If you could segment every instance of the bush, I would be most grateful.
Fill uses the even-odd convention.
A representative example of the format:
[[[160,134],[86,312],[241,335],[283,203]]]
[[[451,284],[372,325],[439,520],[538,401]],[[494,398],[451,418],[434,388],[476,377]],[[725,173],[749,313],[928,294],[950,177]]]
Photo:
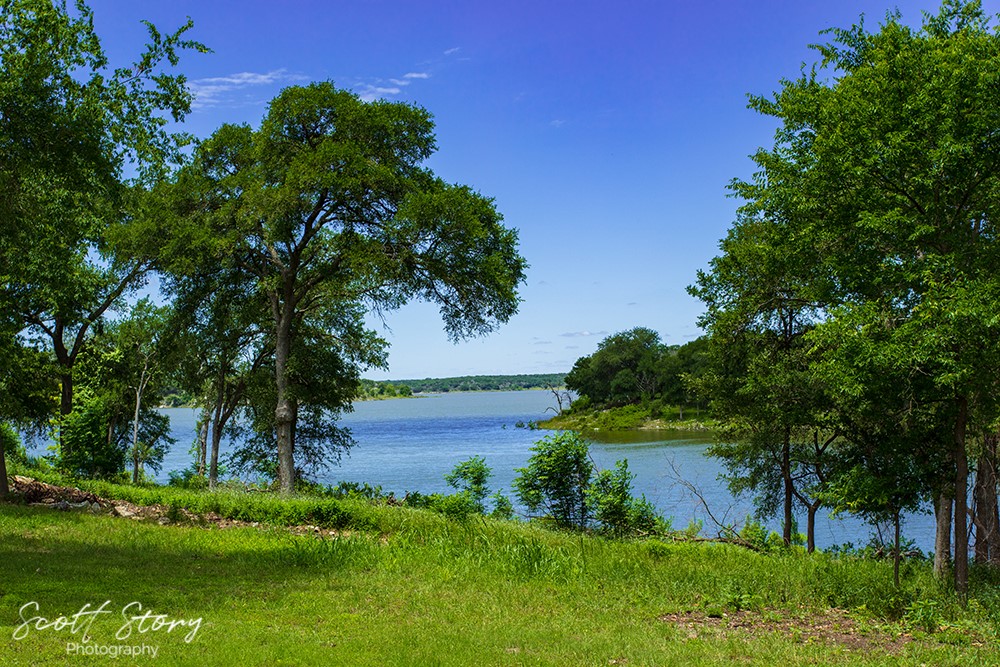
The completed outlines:
[[[482,457],[476,456],[456,465],[452,471],[444,476],[445,481],[453,488],[463,493],[467,493],[476,506],[476,512],[485,513],[484,501],[490,492],[488,483],[493,471],[486,464]]]
[[[636,475],[629,473],[627,460],[617,461],[614,470],[600,471],[587,490],[587,503],[594,518],[599,524],[602,531],[617,537],[638,533],[649,533],[655,531],[659,520],[653,506],[643,497],[637,499],[632,496],[632,481]]]
[[[80,391],[72,412],[62,417],[59,429],[59,440],[61,444],[59,467],[74,476],[110,479],[120,475],[125,470],[126,447],[117,437],[108,438],[108,425],[111,420],[111,414],[106,400]]]
[[[27,453],[17,432],[9,423],[0,423],[0,445],[8,461],[23,464],[27,464]]]
[[[529,460],[527,467],[517,469],[518,476],[514,481],[515,492],[523,504],[532,512],[543,510],[560,528],[586,529],[589,519],[587,493],[594,467],[589,458],[588,444],[573,431],[548,436],[537,442],[531,449],[534,453]]]

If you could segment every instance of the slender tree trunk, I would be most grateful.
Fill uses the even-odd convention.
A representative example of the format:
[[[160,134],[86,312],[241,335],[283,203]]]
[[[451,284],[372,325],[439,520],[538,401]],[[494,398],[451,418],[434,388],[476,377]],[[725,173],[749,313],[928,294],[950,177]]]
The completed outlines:
[[[983,450],[978,460],[974,490],[975,521],[976,529],[975,558],[977,563],[984,563],[996,564],[1000,563],[1000,515],[998,509],[996,463],[997,447],[997,434],[989,434],[983,440]]]
[[[968,464],[965,439],[968,410],[968,398],[964,396],[958,399],[959,414],[956,419],[954,433],[955,485],[954,532],[954,578],[956,591],[964,602],[968,587],[968,554],[969,550],[967,522],[968,508],[967,496],[968,474]]]
[[[135,392],[136,396],[134,413],[133,426],[132,448],[133,454],[133,484],[138,484],[139,480],[140,464],[140,456],[138,444],[139,419],[141,400],[141,381],[140,388],[137,388]]]
[[[894,530],[894,553],[893,557],[894,577],[894,584],[897,589],[900,585],[899,573],[901,556],[900,549],[900,510],[896,509],[893,516]]]
[[[816,515],[820,506],[818,502],[807,507],[807,553],[814,553],[815,549],[815,529]]]
[[[197,471],[198,475],[204,477],[207,469],[207,446],[209,430],[209,419],[207,413],[198,425],[198,442],[197,465]]]
[[[276,329],[275,348],[275,375],[277,395],[275,414],[278,462],[278,478],[280,491],[285,494],[293,493],[294,485],[293,429],[295,415],[288,383],[287,372],[291,343],[291,326],[292,314],[286,306],[280,314]]]
[[[936,495],[934,502],[936,523],[935,550],[933,569],[934,575],[941,580],[947,575],[950,563],[951,541],[952,508],[953,500],[948,493],[942,491]]]
[[[784,486],[783,519],[783,539],[785,546],[790,546],[792,539],[792,530],[793,518],[792,514],[794,489],[791,473],[790,444],[790,427],[786,426],[784,430],[784,438],[782,448],[781,472]]]
[[[60,417],[65,417],[72,412],[73,398],[73,380],[71,370],[68,370],[64,367],[60,377],[60,383],[61,387],[60,396]],[[71,446],[62,438],[62,429],[60,428],[58,442],[61,457],[65,458],[71,454]]]
[[[213,425],[211,441],[211,454],[208,481],[210,490],[216,487],[218,479],[218,462],[221,439],[224,425],[216,421]]]
[[[0,499],[6,498],[9,493],[9,489],[5,456],[6,456],[3,440],[0,438]]]

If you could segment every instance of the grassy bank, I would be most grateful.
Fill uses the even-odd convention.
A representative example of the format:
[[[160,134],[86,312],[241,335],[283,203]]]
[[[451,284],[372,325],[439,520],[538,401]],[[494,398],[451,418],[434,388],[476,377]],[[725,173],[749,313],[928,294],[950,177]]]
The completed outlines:
[[[584,433],[591,431],[655,430],[669,430],[711,432],[715,426],[714,420],[704,411],[686,410],[682,415],[675,407],[663,408],[634,405],[601,409],[592,407],[575,408],[565,413],[537,423],[540,428],[556,430],[572,430]]]
[[[907,565],[901,590],[893,589],[889,563],[789,552],[764,555],[734,546],[663,541],[617,541],[549,531],[533,525],[477,518],[460,523],[428,511],[342,500],[337,537],[298,536],[282,528],[228,528],[176,525],[15,505],[0,505],[0,632],[10,639],[20,626],[19,609],[28,602],[38,602],[24,613],[53,619],[108,600],[111,613],[96,618],[89,631],[93,645],[144,644],[158,647],[157,656],[125,660],[142,664],[549,665],[721,665],[736,664],[982,665],[1000,663],[997,637],[1000,608],[996,582],[977,572],[970,604],[964,611],[947,591],[939,589],[923,562]],[[81,633],[28,628],[27,636],[0,644],[0,664],[107,664],[108,657],[67,655],[67,642],[77,642]],[[135,632],[125,642],[113,638],[123,625],[122,608],[133,601],[172,619],[203,619],[195,637],[185,643],[188,630]],[[165,500],[211,503],[211,493],[164,490]],[[310,499],[287,501],[268,496],[256,502],[300,507]]]

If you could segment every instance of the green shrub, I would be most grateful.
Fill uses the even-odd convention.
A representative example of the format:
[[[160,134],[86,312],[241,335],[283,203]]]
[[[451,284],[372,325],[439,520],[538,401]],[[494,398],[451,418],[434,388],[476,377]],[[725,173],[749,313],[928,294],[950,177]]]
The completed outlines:
[[[488,482],[492,475],[492,471],[486,464],[483,457],[475,456],[465,461],[458,463],[451,472],[444,476],[446,482],[453,488],[463,493],[467,493],[470,498],[475,504],[479,513],[485,513],[484,501],[489,494]]]
[[[587,502],[594,519],[599,523],[602,531],[617,537],[638,533],[651,533],[656,529],[658,517],[653,507],[644,497],[637,499],[632,496],[632,482],[635,475],[629,472],[627,460],[622,460],[617,462],[613,470],[600,471],[587,489]]]
[[[518,476],[514,481],[515,492],[523,504],[532,512],[542,510],[561,528],[583,529],[588,526],[589,516],[586,494],[593,470],[587,443],[574,432],[564,432],[548,436],[537,442],[531,449],[534,453],[529,459],[527,467],[517,469]]]

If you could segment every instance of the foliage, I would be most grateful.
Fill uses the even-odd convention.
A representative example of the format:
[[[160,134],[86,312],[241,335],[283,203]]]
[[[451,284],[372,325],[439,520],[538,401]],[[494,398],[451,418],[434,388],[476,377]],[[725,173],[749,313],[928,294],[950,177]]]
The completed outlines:
[[[411,397],[413,393],[411,389],[407,384],[401,383],[381,382],[363,379],[362,378],[357,395],[358,400],[374,400]]]
[[[445,475],[445,481],[453,488],[468,495],[479,513],[485,513],[484,500],[490,495],[489,480],[492,475],[492,471],[482,457],[476,456],[465,461],[458,463],[451,472]]]
[[[683,406],[701,404],[700,398],[692,391],[705,371],[707,338],[700,338],[681,346],[661,344],[658,333],[642,326],[606,337],[600,344],[597,351],[591,355],[579,358],[566,378],[566,386],[580,396],[566,414],[580,415],[601,410],[618,414],[634,405],[637,417],[631,425],[596,426],[603,429],[633,428],[649,420],[659,419],[666,410],[665,405],[679,405],[679,418],[683,419]]]
[[[598,345],[598,350],[592,355],[578,359],[565,379],[568,388],[595,401],[612,406],[638,403],[653,398],[660,390],[659,367],[666,353],[666,348],[661,342],[658,333],[647,328],[637,327],[630,330],[609,336]]]
[[[995,380],[1000,363],[997,305],[1000,297],[995,268],[1000,251],[995,228],[1000,157],[995,137],[1000,115],[997,66],[1000,61],[1000,38],[980,3],[946,0],[936,14],[924,14],[922,26],[912,28],[891,12],[874,32],[863,24],[827,31],[828,41],[815,47],[818,61],[770,96],[750,96],[750,107],[778,122],[774,146],[754,153],[757,170],[752,180],[733,182],[732,191],[744,202],[718,256],[691,291],[708,306],[703,324],[710,332],[716,360],[709,384],[716,410],[739,447],[727,449],[736,478],[752,479],[766,506],[780,498],[788,537],[791,499],[814,511],[822,502],[878,521],[929,499],[954,507],[955,586],[962,591],[967,577],[969,456],[977,439],[995,430],[998,406]],[[995,502],[976,507],[998,518]],[[951,537],[939,522],[939,538]]]
[[[153,265],[135,256],[138,248],[157,243],[158,237],[141,231],[142,188],[160,179],[179,158],[187,137],[169,132],[169,123],[181,120],[190,109],[191,96],[183,76],[172,72],[182,50],[206,51],[203,45],[183,38],[191,22],[172,33],[162,33],[147,22],[149,44],[132,64],[111,69],[94,28],[93,12],[81,1],[69,9],[66,3],[47,0],[5,0],[0,11],[0,69],[5,73],[0,95],[0,206],[5,224],[0,237],[0,305],[12,320],[20,343],[51,352],[59,368],[61,390],[60,413],[66,415],[73,408],[74,365],[104,317],[120,305],[123,296],[139,287]]]
[[[587,494],[594,468],[589,458],[588,444],[574,432],[563,432],[558,434],[547,436],[534,444],[527,467],[515,469],[518,474],[513,483],[515,492],[520,501],[532,512],[543,511],[558,527],[580,529],[587,528],[590,518]]]
[[[586,499],[592,516],[600,525],[601,530],[616,537],[622,537],[633,533],[650,534],[657,528],[658,518],[654,508],[644,497],[637,499],[632,496],[632,482],[635,475],[629,472],[627,460],[617,461],[614,470],[605,470],[599,471],[587,490]]]
[[[335,413],[346,408],[358,389],[358,370],[383,365],[385,341],[363,328],[365,310],[392,310],[415,298],[438,303],[447,334],[454,340],[487,333],[506,321],[518,310],[517,290],[524,277],[525,262],[517,253],[517,231],[503,227],[491,200],[463,186],[446,184],[421,164],[434,152],[433,124],[426,110],[400,103],[365,101],[326,82],[286,89],[272,101],[259,127],[226,125],[199,145],[192,164],[158,194],[167,210],[171,271],[185,275],[192,271],[190,256],[198,258],[195,272],[221,266],[263,304],[274,355],[271,419],[265,422],[263,405],[253,406],[256,424],[272,431],[280,486],[287,493],[294,487],[296,456],[310,450],[296,441],[311,425],[297,423],[304,412]],[[317,354],[334,372],[313,373]]]
[[[453,391],[502,391],[540,389],[545,389],[549,387],[558,387],[563,385],[565,374],[551,374],[489,375],[466,376],[443,378],[410,379],[393,381],[395,385],[407,385],[414,393],[445,393]]]
[[[74,476],[104,478],[115,478],[125,470],[127,434],[123,424],[108,428],[112,421],[111,399],[106,396],[95,395],[89,391],[80,391],[73,411],[61,419],[58,432],[61,449],[59,460],[60,467]]]

